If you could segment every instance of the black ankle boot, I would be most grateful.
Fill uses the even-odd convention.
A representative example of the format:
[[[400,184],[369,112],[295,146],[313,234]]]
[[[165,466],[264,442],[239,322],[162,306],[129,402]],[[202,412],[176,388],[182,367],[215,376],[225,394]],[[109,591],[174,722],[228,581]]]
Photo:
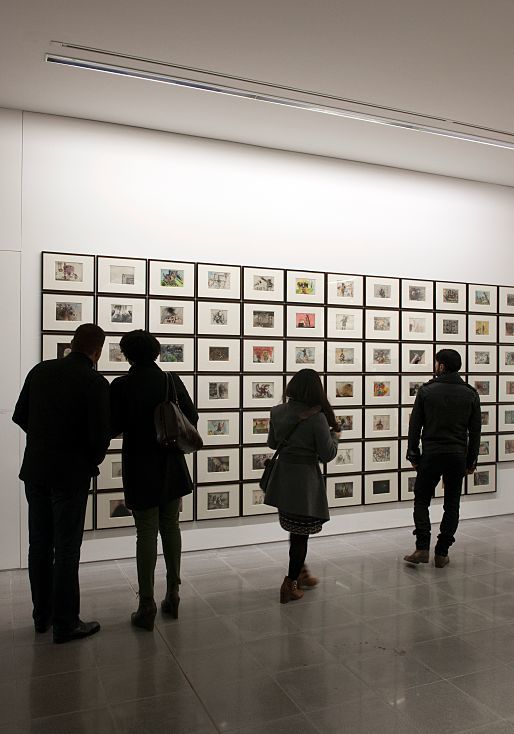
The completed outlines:
[[[154,623],[157,611],[157,608],[153,597],[140,597],[138,610],[131,615],[131,622],[134,626],[151,631],[154,629]]]
[[[178,619],[178,610],[180,599],[178,591],[178,587],[168,590],[164,599],[161,603],[161,609],[164,614],[171,615],[174,619]]]

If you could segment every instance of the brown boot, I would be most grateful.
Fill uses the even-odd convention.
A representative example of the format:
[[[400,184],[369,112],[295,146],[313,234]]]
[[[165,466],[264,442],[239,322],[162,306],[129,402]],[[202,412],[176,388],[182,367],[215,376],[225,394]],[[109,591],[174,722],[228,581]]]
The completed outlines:
[[[138,610],[131,615],[131,621],[132,625],[141,628],[151,631],[154,629],[154,623],[157,611],[157,608],[153,597],[140,597]]]
[[[429,550],[416,549],[411,555],[406,555],[403,560],[410,564],[429,563]]]
[[[444,556],[435,554],[434,557],[434,564],[436,568],[443,568],[450,563],[450,561],[448,555]]]
[[[312,588],[319,584],[319,579],[311,575],[307,567],[303,565],[303,567],[298,578],[298,588]]]
[[[298,587],[297,581],[293,580],[286,576],[282,584],[280,591],[280,603],[285,604],[291,601],[298,600],[303,597],[303,592]]]

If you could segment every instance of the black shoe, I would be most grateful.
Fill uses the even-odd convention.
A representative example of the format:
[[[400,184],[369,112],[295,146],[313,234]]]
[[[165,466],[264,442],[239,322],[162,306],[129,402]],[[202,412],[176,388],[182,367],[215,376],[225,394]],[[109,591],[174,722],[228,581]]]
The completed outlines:
[[[131,622],[133,626],[152,631],[154,628],[154,624],[157,611],[157,608],[153,597],[141,597],[139,601],[139,606],[137,611],[132,613],[131,618]]]
[[[68,631],[54,631],[53,638],[54,643],[59,644],[88,637],[95,634],[100,631],[100,625],[98,621],[86,622],[80,621],[77,627]]]
[[[167,592],[165,598],[161,603],[161,610],[163,614],[170,615],[173,619],[178,619],[178,609],[180,601],[178,590],[175,589]]]
[[[39,621],[34,620],[34,624],[35,632],[39,634],[43,634],[47,632],[52,626],[52,622],[51,620],[47,621]]]

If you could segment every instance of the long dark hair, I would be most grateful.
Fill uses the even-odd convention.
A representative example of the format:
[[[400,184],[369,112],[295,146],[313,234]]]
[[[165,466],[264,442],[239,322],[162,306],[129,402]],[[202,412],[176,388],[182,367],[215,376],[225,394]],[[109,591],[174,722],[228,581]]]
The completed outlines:
[[[299,401],[311,407],[320,406],[322,412],[326,417],[330,427],[338,431],[339,425],[335,416],[334,411],[330,404],[318,373],[314,370],[309,368],[304,368],[295,374],[288,383],[284,395],[284,402],[289,398]]]

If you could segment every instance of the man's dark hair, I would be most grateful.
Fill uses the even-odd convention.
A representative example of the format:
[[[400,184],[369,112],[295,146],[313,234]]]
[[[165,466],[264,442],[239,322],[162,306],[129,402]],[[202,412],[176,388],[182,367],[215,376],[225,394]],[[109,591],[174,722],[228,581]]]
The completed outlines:
[[[88,355],[92,355],[97,351],[102,348],[105,340],[105,334],[102,328],[97,325],[90,323],[86,323],[77,328],[72,339],[71,348],[73,352],[79,352]]]
[[[458,372],[462,365],[462,361],[461,356],[456,350],[450,349],[443,349],[438,351],[435,358],[439,364],[443,364],[447,372]]]
[[[318,373],[314,370],[309,368],[302,369],[293,376],[286,387],[284,399],[290,398],[303,403],[311,407],[318,406],[325,415],[330,427],[338,430],[339,428],[333,409],[330,404]]]
[[[160,353],[160,343],[154,336],[147,331],[139,329],[125,334],[120,341],[120,349],[129,362],[136,364],[146,363],[155,361]]]

